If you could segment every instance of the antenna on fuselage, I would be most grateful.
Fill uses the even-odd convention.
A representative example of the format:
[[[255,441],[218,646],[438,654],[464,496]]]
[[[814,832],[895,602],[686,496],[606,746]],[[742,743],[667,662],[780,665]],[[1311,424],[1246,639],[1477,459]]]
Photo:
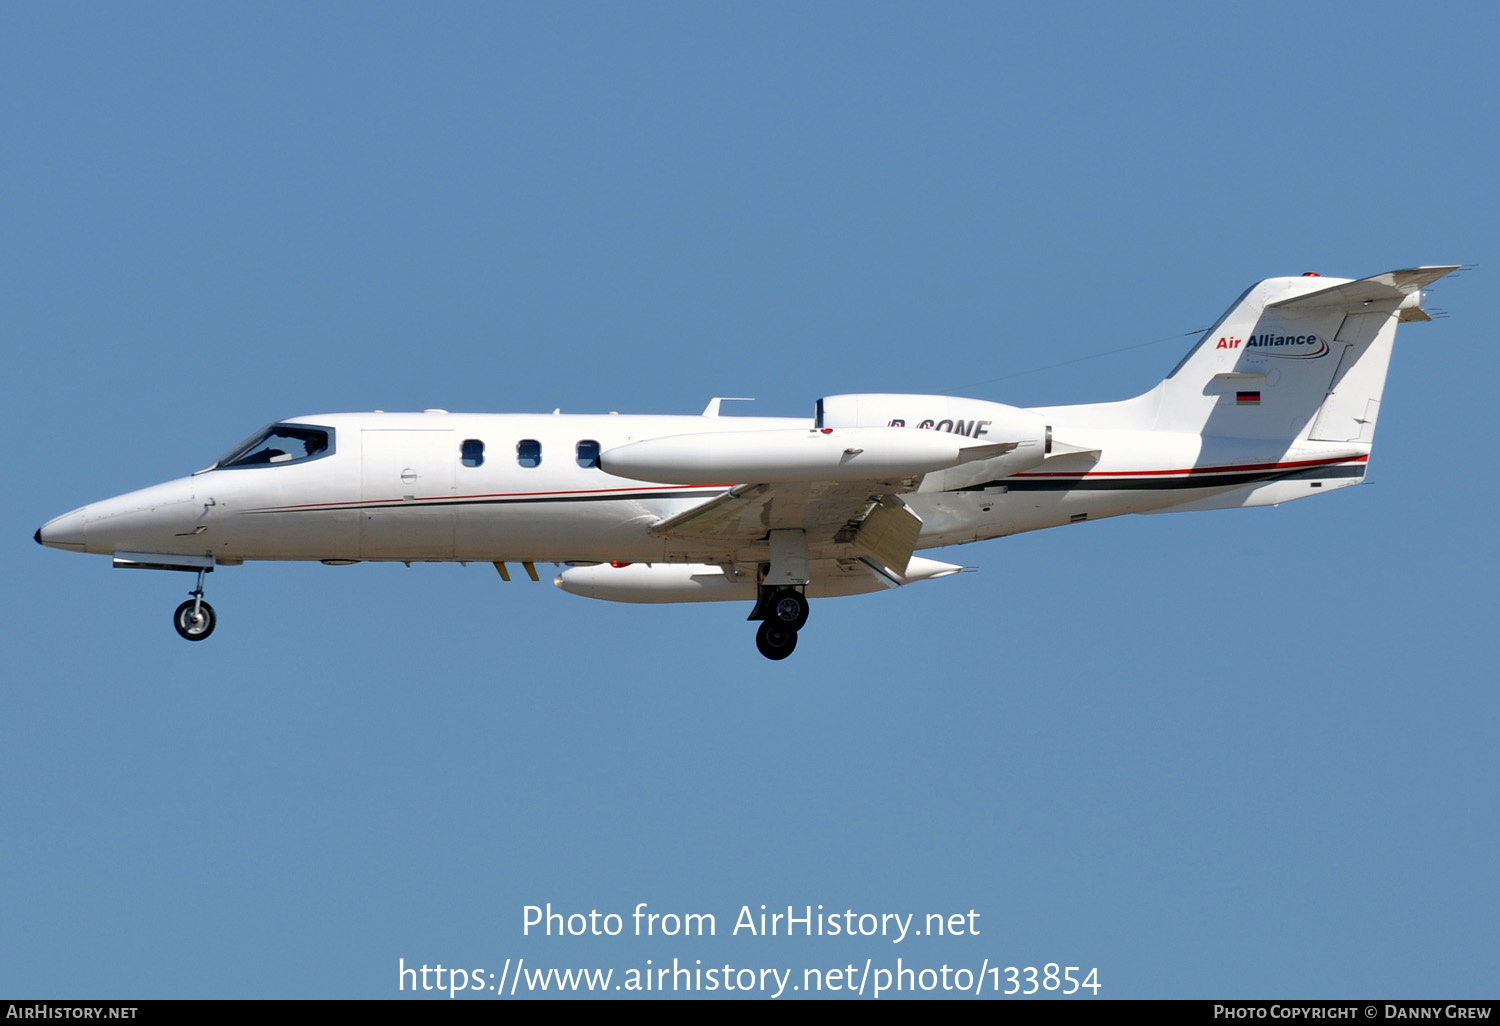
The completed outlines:
[[[709,417],[716,417],[720,416],[720,404],[724,401],[755,401],[753,397],[713,397],[709,402],[703,411],[702,416]]]

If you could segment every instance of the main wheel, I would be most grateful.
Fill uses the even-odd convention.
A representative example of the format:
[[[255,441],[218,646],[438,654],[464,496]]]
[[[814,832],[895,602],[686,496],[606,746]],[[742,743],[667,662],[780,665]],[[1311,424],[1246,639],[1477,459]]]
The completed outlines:
[[[203,640],[212,633],[216,624],[216,617],[212,607],[206,602],[190,600],[182,603],[177,609],[174,615],[174,626],[181,637],[190,641]],[[198,616],[193,612],[196,603],[198,610]]]
[[[772,596],[769,606],[767,620],[796,631],[801,629],[808,619],[810,608],[804,595],[792,589],[783,589]]]
[[[768,620],[763,622],[757,632],[756,641],[757,647],[761,654],[770,660],[782,660],[793,652],[797,643],[797,631]]]

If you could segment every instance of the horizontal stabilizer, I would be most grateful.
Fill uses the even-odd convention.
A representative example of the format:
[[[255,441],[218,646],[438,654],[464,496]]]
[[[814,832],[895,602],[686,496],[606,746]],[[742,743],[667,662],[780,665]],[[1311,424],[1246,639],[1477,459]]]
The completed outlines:
[[[961,464],[994,458],[1012,452],[1020,446],[1018,442],[1001,442],[995,443],[961,447],[959,454],[959,460]]]
[[[1288,299],[1268,303],[1267,308],[1305,310],[1341,310],[1347,313],[1360,312],[1376,303],[1401,302],[1415,292],[1457,269],[1460,265],[1446,266],[1431,266],[1397,270],[1307,293]]]
[[[1102,455],[1102,450],[1096,448],[1079,446],[1063,442],[1054,441],[1051,446],[1049,456],[1053,457],[1082,454],[1096,460]]]

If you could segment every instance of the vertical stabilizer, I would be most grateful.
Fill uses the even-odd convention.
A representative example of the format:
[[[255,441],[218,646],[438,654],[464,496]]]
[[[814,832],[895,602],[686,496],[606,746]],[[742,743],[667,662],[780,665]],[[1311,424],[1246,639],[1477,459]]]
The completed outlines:
[[[1458,268],[1442,266],[1399,270],[1356,281],[1308,276],[1266,279],[1249,289],[1156,388],[1128,404],[1139,428],[1239,439],[1371,443],[1398,321],[1427,319],[1421,310],[1421,288]]]

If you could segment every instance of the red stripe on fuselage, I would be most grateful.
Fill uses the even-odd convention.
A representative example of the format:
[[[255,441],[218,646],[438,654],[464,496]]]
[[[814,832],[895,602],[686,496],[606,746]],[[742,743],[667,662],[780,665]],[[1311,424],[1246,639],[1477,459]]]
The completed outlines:
[[[470,495],[413,497],[414,502],[438,501],[453,502],[464,500],[500,498],[529,498],[566,495],[584,496],[647,491],[654,493],[669,490],[716,488],[731,488],[730,484],[686,485],[664,485],[591,490],[585,489],[511,493],[489,493]],[[403,504],[405,499],[363,499],[257,508],[262,511],[310,509],[338,506],[389,504]]]

